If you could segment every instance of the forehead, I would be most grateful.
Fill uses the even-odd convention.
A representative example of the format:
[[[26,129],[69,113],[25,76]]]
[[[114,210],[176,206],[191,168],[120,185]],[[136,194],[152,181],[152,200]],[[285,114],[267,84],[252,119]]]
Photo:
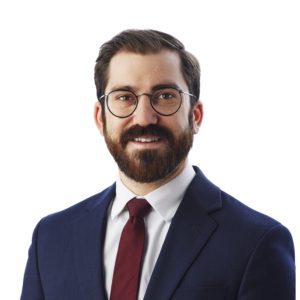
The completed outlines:
[[[157,53],[141,54],[125,51],[121,51],[112,57],[108,70],[108,80],[106,88],[106,92],[110,91],[116,88],[119,88],[123,86],[131,86],[134,90],[147,91],[153,86],[160,84],[177,84],[182,89],[186,91],[187,87],[181,71],[181,63],[179,55],[175,52],[170,50],[163,50]]]

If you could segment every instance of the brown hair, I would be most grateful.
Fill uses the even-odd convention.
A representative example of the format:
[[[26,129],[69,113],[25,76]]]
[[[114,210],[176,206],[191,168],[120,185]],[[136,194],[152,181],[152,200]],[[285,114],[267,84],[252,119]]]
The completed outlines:
[[[102,45],[97,59],[94,71],[94,78],[96,86],[98,99],[103,95],[108,81],[108,69],[110,61],[117,52],[121,50],[126,50],[132,52],[141,54],[156,53],[164,49],[169,49],[178,53],[181,61],[181,70],[184,78],[189,88],[189,92],[196,96],[196,98],[190,96],[191,104],[194,104],[195,100],[199,99],[200,91],[200,66],[198,60],[190,53],[186,51],[184,45],[176,38],[166,33],[154,30],[125,30],[120,33],[107,42]]]

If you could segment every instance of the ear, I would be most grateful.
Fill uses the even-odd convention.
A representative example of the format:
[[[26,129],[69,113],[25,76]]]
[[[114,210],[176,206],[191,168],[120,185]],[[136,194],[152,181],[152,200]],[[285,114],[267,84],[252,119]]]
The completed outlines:
[[[200,126],[202,122],[203,116],[203,105],[201,101],[199,100],[194,104],[193,113],[193,128],[194,134],[198,133]]]
[[[101,135],[103,136],[104,128],[104,121],[102,117],[102,109],[101,105],[98,101],[95,103],[94,110],[94,119],[97,127]]]

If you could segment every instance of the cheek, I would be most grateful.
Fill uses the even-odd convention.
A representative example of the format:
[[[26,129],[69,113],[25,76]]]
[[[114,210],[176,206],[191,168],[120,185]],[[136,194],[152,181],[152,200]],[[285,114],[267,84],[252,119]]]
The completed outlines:
[[[189,123],[189,114],[190,112],[189,107],[182,107],[174,116],[174,120],[172,120],[172,126],[176,131],[181,132],[185,130],[190,126]]]
[[[180,113],[178,117],[179,118],[178,123],[181,124],[181,128],[186,129],[189,124],[189,120],[191,112],[191,106],[190,101],[189,99],[185,99],[184,104],[183,102],[182,106],[180,110]]]
[[[183,116],[175,114],[175,115],[168,117],[163,118],[160,124],[161,125],[167,128],[172,131],[173,135],[176,136],[182,133],[186,128],[188,124],[188,120]]]
[[[117,139],[121,136],[120,135],[124,130],[125,127],[126,129],[126,121],[125,121],[122,119],[117,118],[113,116],[107,116],[106,121],[106,133],[113,139]]]

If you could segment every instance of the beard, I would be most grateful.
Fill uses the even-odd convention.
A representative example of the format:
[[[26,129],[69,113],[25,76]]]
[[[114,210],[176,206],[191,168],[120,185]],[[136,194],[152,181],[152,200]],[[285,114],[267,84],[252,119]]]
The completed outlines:
[[[190,125],[181,133],[176,138],[171,130],[163,126],[155,124],[151,124],[145,127],[138,125],[133,126],[121,133],[119,140],[115,140],[108,134],[105,120],[104,123],[104,137],[108,148],[119,168],[126,176],[137,182],[144,183],[148,183],[160,180],[170,175],[175,171],[179,164],[185,160],[193,143],[193,131],[191,123],[193,123],[189,120]],[[164,145],[158,149],[135,150],[128,153],[126,147],[129,142],[138,137],[146,136],[148,135],[157,137],[164,140]]]

